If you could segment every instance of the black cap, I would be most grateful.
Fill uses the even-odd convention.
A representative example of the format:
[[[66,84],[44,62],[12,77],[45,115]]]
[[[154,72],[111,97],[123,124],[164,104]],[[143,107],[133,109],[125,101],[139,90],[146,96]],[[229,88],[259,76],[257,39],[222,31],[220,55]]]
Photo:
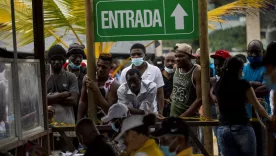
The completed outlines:
[[[189,135],[189,127],[185,121],[183,119],[175,117],[171,117],[166,119],[162,122],[161,128],[150,134],[153,136],[158,137],[159,137],[167,135],[182,135],[188,137]]]
[[[66,56],[66,52],[64,48],[60,45],[55,45],[53,46],[49,49],[47,58],[50,59],[55,56],[59,56],[64,57]]]
[[[85,57],[85,53],[84,52],[85,46],[83,45],[81,45],[77,43],[74,43],[70,45],[67,53],[67,57],[68,57],[73,54],[79,54],[83,55],[83,59]]]
[[[263,65],[267,65],[270,64],[274,66],[276,66],[276,41],[271,42],[267,47],[267,50],[263,58],[262,63]]]

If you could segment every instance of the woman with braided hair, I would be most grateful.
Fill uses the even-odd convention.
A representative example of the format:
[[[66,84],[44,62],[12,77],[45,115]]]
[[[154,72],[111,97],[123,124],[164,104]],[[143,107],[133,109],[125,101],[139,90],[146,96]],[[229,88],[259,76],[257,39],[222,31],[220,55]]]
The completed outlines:
[[[217,131],[218,139],[218,144],[223,156],[236,156],[240,155],[247,156],[256,156],[256,139],[255,134],[253,129],[250,125],[249,120],[246,109],[246,102],[252,104],[256,111],[262,116],[270,120],[272,120],[265,110],[261,105],[258,100],[255,94],[253,89],[248,81],[243,79],[242,78],[243,65],[244,65],[243,61],[239,57],[234,57],[226,60],[223,67],[222,66],[223,73],[220,79],[217,83],[214,89],[218,104],[220,117],[219,118],[219,127]]]

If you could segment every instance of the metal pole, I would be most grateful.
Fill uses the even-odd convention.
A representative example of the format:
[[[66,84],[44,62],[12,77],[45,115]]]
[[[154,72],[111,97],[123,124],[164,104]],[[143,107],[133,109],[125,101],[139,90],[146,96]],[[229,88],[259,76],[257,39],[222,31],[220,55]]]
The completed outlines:
[[[208,22],[207,11],[208,13],[207,6],[207,0],[199,0],[199,16],[200,36],[200,51],[201,73],[202,93],[203,112],[203,116],[206,118],[210,119],[211,117],[211,107],[209,99],[210,82],[209,55],[208,31]],[[213,145],[212,128],[210,127],[204,127],[204,143],[206,150],[210,153],[208,154],[213,155]]]
[[[15,110],[13,111],[15,112],[16,134],[20,140],[22,139],[22,135],[21,118],[21,106],[20,97],[20,93],[19,89],[17,89],[19,86],[18,66],[18,62],[17,45],[16,30],[15,15],[14,4],[14,0],[12,0],[10,1],[11,5],[11,9],[12,27],[13,43],[14,59],[12,68],[13,86],[13,102]]]
[[[94,51],[95,51],[94,31],[94,17],[93,4],[93,0],[85,0],[86,18],[86,36],[87,60],[87,73],[88,77],[95,81],[96,79],[96,60]],[[90,90],[88,90],[88,117],[92,119],[95,122],[93,123],[97,123],[97,118],[96,105],[93,100],[94,98],[93,92]]]

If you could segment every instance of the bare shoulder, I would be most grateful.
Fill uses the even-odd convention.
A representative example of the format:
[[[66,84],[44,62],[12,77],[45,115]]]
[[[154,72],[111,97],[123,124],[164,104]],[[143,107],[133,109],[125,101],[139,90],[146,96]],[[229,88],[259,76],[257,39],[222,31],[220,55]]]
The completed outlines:
[[[118,80],[114,80],[111,85],[110,88],[111,86],[111,90],[112,88],[116,90],[120,87],[120,82],[119,84]]]
[[[195,78],[200,77],[201,73],[201,66],[200,65],[196,65],[196,67],[194,71],[194,76]]]
[[[201,70],[201,66],[197,64],[195,65],[196,67],[195,71],[199,72],[198,71],[200,72]]]

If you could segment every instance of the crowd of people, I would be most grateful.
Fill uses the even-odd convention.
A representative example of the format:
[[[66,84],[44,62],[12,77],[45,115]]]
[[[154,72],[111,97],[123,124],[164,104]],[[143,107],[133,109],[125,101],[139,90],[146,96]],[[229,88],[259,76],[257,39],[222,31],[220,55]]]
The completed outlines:
[[[48,60],[52,72],[47,81],[47,97],[49,108],[54,110],[53,121],[71,124],[77,122],[76,133],[82,148],[86,149],[86,155],[159,156],[163,155],[168,156],[174,155],[183,156],[202,153],[189,136],[191,132],[200,137],[200,128],[189,127],[181,117],[199,118],[202,114],[200,110],[202,105],[201,84],[200,49],[195,53],[190,45],[184,43],[176,44],[173,50],[166,54],[164,58],[156,60],[153,65],[145,61],[146,49],[144,45],[137,43],[130,48],[131,65],[123,69],[117,78],[110,75],[113,66],[112,55],[103,53],[99,56],[96,66],[96,81],[93,80],[86,75],[86,66],[82,61],[85,57],[84,46],[76,44],[71,45],[67,52],[61,45],[55,45],[48,51]],[[276,90],[276,51],[276,42],[272,42],[265,51],[261,41],[254,40],[248,44],[247,52],[248,58],[243,55],[232,56],[227,50],[217,50],[211,57],[215,61],[210,66],[210,100],[212,104],[213,118],[219,119],[219,127],[213,128],[218,139],[219,153],[224,156],[242,155],[247,156],[261,156],[263,152],[263,137],[261,133],[262,129],[259,124],[252,127],[249,119],[260,115],[264,120],[275,121],[272,116],[274,112],[270,104],[271,95],[270,91]],[[93,102],[97,107],[97,115],[98,123],[94,123],[87,118],[88,102],[88,90],[93,92]],[[95,124],[109,124],[114,132],[106,138],[96,129]],[[161,120],[162,124],[160,129],[151,127],[156,124],[156,119]],[[67,64],[66,59],[70,60]]]

